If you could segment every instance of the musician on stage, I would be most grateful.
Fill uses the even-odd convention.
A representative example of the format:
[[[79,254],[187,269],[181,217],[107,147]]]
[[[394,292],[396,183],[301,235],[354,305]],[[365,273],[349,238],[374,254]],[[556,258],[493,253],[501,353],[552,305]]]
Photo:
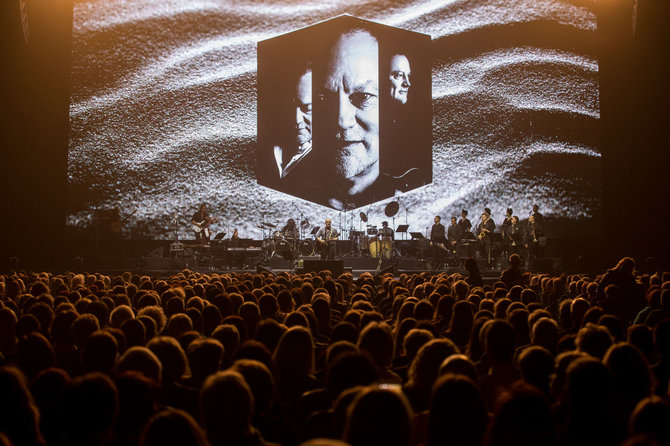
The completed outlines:
[[[197,212],[193,214],[191,221],[196,240],[200,244],[208,244],[211,236],[211,231],[209,227],[211,223],[215,222],[215,219],[210,217],[207,204],[203,202],[200,206]]]
[[[510,224],[507,228],[506,233],[506,242],[509,247],[509,254],[521,254],[521,249],[524,244],[524,233],[523,229],[519,223],[519,220],[517,216],[513,216],[511,220]]]
[[[468,212],[467,210],[463,209],[461,213],[461,217],[458,222],[458,224],[461,228],[461,232],[463,237],[465,237],[467,232],[468,233],[471,231],[472,225],[469,219],[467,218]]]
[[[283,237],[289,240],[296,240],[300,238],[300,233],[298,228],[294,219],[290,218],[287,222],[285,226],[281,230]]]
[[[388,222],[386,221],[382,221],[382,227],[378,232],[381,237],[390,237],[392,241],[393,239],[394,241],[394,230],[388,227]]]
[[[460,225],[458,225],[456,217],[451,217],[449,226],[447,229],[447,236],[448,244],[451,253],[456,255],[457,257],[460,256],[460,242],[462,238],[462,229]]]
[[[541,257],[540,253],[539,238],[542,234],[541,233],[541,226],[537,223],[535,215],[531,214],[528,220],[527,227],[525,235],[525,246],[528,250],[528,259],[529,261],[533,260],[538,257]]]
[[[483,258],[487,258],[487,263],[490,263],[489,255],[491,246],[491,239],[490,234],[495,231],[495,223],[487,209],[482,213],[481,217],[480,222],[477,226],[476,230],[477,236],[480,240],[480,252]]]
[[[325,221],[325,226],[319,230],[316,236],[316,240],[322,260],[329,259],[334,259],[335,255],[335,241],[339,236],[339,232],[331,226],[331,219],[327,218]]]
[[[440,223],[441,217],[436,215],[434,218],[434,223],[431,229],[430,241],[430,245],[433,252],[433,269],[438,269],[442,262],[446,248],[445,246],[447,242],[445,234],[445,227]]]

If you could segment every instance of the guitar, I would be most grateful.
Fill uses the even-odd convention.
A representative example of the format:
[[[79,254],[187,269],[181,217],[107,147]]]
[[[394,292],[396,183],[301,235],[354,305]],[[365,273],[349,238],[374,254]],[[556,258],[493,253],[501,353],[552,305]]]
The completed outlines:
[[[316,238],[315,240],[319,251],[323,252],[327,250],[336,239],[340,238],[338,232],[328,231],[324,240]]]
[[[194,222],[192,225],[192,230],[197,233],[201,233],[205,237],[209,239],[211,236],[211,229],[208,227],[213,223],[217,223],[219,220],[216,218],[208,217],[199,222]]]

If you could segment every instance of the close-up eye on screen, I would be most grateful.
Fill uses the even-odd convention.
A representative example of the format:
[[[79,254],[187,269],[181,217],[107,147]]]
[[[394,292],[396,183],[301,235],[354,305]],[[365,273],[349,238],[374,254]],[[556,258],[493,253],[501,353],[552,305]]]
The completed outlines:
[[[262,239],[267,224],[282,225],[289,219],[311,223],[330,217],[341,232],[359,230],[388,218],[388,206],[395,207],[393,225],[408,224],[408,232],[426,232],[436,214],[446,221],[467,209],[475,225],[485,210],[498,222],[509,212],[526,222],[536,205],[555,235],[577,231],[595,235],[602,207],[599,87],[595,2],[567,0],[470,1],[460,0],[371,1],[259,2],[78,0],[74,4],[71,62],[70,131],[67,169],[66,224],[70,227],[89,227],[105,212],[122,222],[127,239],[192,238],[191,218],[203,203],[216,221],[214,232],[232,233],[234,227],[246,238]]]

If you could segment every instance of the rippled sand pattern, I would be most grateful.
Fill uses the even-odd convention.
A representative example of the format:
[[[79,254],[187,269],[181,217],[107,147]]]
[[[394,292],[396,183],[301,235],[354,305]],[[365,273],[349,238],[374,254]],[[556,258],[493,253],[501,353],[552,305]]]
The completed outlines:
[[[71,134],[68,174],[68,225],[89,226],[94,209],[118,207],[124,215],[136,211],[126,224],[132,237],[171,238],[174,216],[178,216],[180,237],[191,237],[187,223],[199,202],[206,201],[222,222],[215,229],[239,228],[241,234],[258,238],[262,233],[256,226],[262,219],[280,223],[301,213],[312,222],[331,216],[337,225],[359,227],[358,213],[341,213],[258,186],[255,181],[256,107],[256,42],[345,13],[433,36],[433,184],[400,196],[402,204],[395,223],[409,222],[412,231],[424,231],[436,214],[446,217],[468,207],[474,221],[485,205],[491,208],[497,222],[508,206],[523,218],[535,202],[546,216],[589,218],[600,212],[600,155],[598,139],[598,67],[596,57],[594,0],[469,0],[379,1],[284,1],[90,0],[75,2],[72,57]],[[368,209],[374,225],[383,220],[384,200]]]

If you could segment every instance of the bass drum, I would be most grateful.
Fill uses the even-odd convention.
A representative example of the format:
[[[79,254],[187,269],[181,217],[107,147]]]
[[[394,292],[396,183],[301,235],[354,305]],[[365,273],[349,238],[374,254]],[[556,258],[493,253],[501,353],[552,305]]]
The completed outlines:
[[[314,255],[314,246],[312,240],[302,240],[299,244],[299,251],[302,256],[310,256]]]
[[[279,230],[272,232],[272,239],[275,241],[283,240],[284,238],[283,232]]]

